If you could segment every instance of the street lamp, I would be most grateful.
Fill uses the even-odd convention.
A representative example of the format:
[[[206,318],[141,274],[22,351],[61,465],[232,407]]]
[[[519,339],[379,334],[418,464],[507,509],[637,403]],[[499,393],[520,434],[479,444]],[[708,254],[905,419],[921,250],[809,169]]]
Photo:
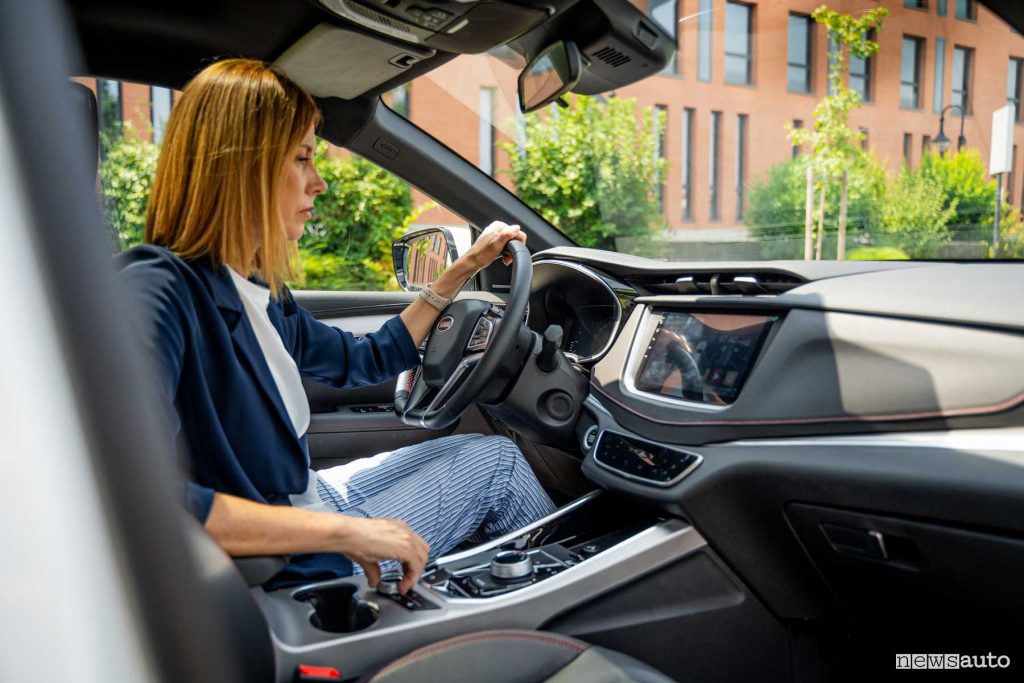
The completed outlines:
[[[951,109],[956,109],[959,111],[961,120],[960,129],[957,144],[958,153],[966,145],[966,139],[964,133],[964,111],[962,107],[954,104],[950,104],[943,108],[940,113],[940,128],[938,134],[933,140],[933,144],[938,150],[941,157],[949,148],[952,141],[944,133],[944,123],[945,113]]]

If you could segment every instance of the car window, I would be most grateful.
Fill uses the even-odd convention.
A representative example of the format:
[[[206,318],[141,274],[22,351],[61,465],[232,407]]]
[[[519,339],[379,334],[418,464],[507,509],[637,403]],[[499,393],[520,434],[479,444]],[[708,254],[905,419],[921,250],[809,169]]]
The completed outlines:
[[[299,242],[302,277],[288,284],[294,288],[336,291],[365,291],[398,290],[391,259],[391,243],[407,231],[441,224],[452,229],[461,251],[469,247],[468,223],[452,212],[440,209],[435,202],[374,163],[321,141],[314,161],[328,186],[327,192],[316,199],[316,213]],[[101,145],[98,189],[109,227],[111,248],[117,253],[143,242],[146,206],[167,118],[180,93],[163,87],[103,79],[79,79],[97,94]]]
[[[845,14],[799,0],[736,2],[729,0],[633,0],[633,4],[673,39],[678,51],[658,74],[596,97],[568,96],[564,108],[554,104],[530,114],[519,114],[516,89],[523,59],[507,48],[457,59],[412,81],[401,102],[409,118],[502,183],[578,244],[667,259],[949,259],[1024,258],[1024,175],[1019,172],[1024,141],[1020,95],[1024,78],[1024,36],[974,0],[913,2],[829,3],[851,13]],[[581,44],[584,60],[616,66],[631,57]],[[1007,104],[1015,110],[995,124],[993,115]]]

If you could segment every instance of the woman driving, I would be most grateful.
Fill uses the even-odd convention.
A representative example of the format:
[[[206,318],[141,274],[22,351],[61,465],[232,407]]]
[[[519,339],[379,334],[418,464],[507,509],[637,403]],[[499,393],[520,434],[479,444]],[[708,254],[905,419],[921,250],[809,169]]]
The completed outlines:
[[[311,471],[306,439],[311,413],[301,382],[302,377],[338,387],[380,383],[420,363],[418,349],[438,316],[437,302],[451,299],[471,276],[497,258],[507,241],[527,239],[518,227],[495,222],[484,231],[470,249],[431,284],[432,294],[417,299],[379,330],[360,339],[317,321],[295,301],[283,283],[294,274],[296,243],[312,214],[314,197],[327,189],[312,163],[319,112],[311,96],[260,61],[234,59],[217,62],[197,75],[185,88],[168,121],[147,211],[146,243],[123,255],[123,280],[140,302],[136,315],[189,476],[186,494],[189,509],[230,555],[291,554],[291,562],[272,582],[279,587],[366,571],[370,586],[376,586],[382,561],[396,560],[404,569],[401,592],[411,589],[427,562],[469,538],[484,540],[511,531],[555,510],[518,448],[504,437],[456,434],[319,472]]]

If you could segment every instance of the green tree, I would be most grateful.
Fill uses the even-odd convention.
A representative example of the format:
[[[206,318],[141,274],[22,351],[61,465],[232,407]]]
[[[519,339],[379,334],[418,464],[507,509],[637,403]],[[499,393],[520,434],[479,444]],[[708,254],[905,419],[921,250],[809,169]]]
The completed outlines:
[[[870,58],[878,53],[879,44],[867,36],[881,29],[883,19],[890,13],[883,7],[864,12],[857,16],[839,13],[822,5],[813,12],[812,17],[826,28],[835,48],[829,51],[829,66],[828,70],[829,94],[819,102],[814,111],[815,120],[813,129],[788,128],[793,145],[810,147],[810,155],[806,169],[805,249],[804,257],[810,260],[812,253],[812,217],[810,207],[817,206],[818,227],[814,250],[815,257],[820,260],[823,252],[825,209],[829,184],[833,179],[840,178],[840,205],[838,218],[837,259],[845,258],[847,220],[848,166],[853,156],[858,152],[863,135],[849,128],[849,112],[862,104],[860,94],[848,87],[849,57]]]
[[[748,187],[746,222],[753,237],[762,244],[762,257],[774,259],[795,259],[803,257],[805,240],[806,160],[799,158],[771,166],[764,174],[752,179]],[[866,241],[878,225],[881,218],[881,201],[884,195],[886,180],[884,167],[873,154],[857,149],[848,166],[848,221],[849,241],[857,243]],[[827,181],[824,220],[831,225],[837,221],[840,208],[840,180],[833,178]],[[825,236],[825,244],[829,249],[835,245],[837,236],[832,233]]]
[[[104,139],[105,155],[99,167],[99,175],[102,199],[108,221],[112,230],[116,249],[127,249],[142,242],[145,224],[146,209],[153,176],[159,154],[159,146],[142,139],[127,126],[122,134]]]
[[[581,246],[616,249],[616,238],[631,238],[641,243],[665,225],[658,189],[662,181],[667,162],[656,155],[658,134],[664,127],[664,116],[651,108],[638,110],[635,100],[612,97],[606,100],[577,96],[568,108],[541,112],[526,117],[524,146],[521,150],[515,143],[504,144],[511,160],[508,172],[515,184],[517,196]]]

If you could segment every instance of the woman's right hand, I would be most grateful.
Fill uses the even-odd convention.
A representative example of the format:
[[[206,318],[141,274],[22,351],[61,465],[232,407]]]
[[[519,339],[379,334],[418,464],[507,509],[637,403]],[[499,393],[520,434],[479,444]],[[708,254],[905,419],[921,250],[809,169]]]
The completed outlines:
[[[428,559],[429,545],[403,521],[396,519],[370,519],[342,516],[345,526],[344,540],[339,551],[364,568],[370,587],[377,587],[381,574],[378,562],[396,559],[403,567],[403,578],[400,584],[400,592],[405,593],[413,587],[421,575]]]

